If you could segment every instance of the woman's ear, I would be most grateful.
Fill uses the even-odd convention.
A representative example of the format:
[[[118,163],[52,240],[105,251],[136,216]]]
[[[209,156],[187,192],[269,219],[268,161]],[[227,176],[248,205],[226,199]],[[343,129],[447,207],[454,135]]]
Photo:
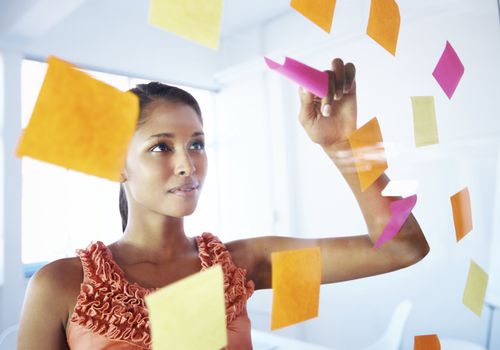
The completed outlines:
[[[120,183],[123,183],[127,181],[127,177],[125,172],[124,171],[120,173]]]

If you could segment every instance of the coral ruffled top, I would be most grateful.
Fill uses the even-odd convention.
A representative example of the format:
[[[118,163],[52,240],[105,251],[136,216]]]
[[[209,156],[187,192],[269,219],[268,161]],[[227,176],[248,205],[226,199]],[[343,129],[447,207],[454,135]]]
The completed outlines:
[[[144,298],[148,294],[156,290],[146,288],[126,280],[123,270],[116,264],[109,249],[101,241],[89,245],[86,249],[76,251],[83,265],[84,278],[75,308],[66,331],[67,339],[70,349],[79,350],[91,350],[151,349],[152,344],[148,314]],[[246,280],[246,270],[235,266],[227,249],[217,237],[209,233],[204,233],[196,238],[202,270],[218,263],[222,265],[224,276],[224,284],[228,341],[227,349],[252,349],[250,323],[245,304],[254,291],[254,282]]]

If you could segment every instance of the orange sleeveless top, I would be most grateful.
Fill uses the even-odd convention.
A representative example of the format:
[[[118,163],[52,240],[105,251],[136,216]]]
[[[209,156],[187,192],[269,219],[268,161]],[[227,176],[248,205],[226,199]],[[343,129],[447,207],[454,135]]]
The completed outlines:
[[[123,270],[116,264],[109,249],[101,241],[89,245],[86,249],[77,251],[84,271],[84,278],[74,311],[66,330],[67,341],[71,350],[126,350],[151,349],[152,345],[148,312],[144,299],[146,295],[156,290],[155,288],[146,288],[126,280]],[[250,321],[247,314],[246,305],[247,300],[254,292],[254,282],[246,279],[246,270],[235,266],[229,253],[224,244],[215,236],[209,233],[204,233],[196,238],[201,265],[203,270],[217,263],[221,264],[224,274],[224,285],[228,339],[227,349],[252,349]]]

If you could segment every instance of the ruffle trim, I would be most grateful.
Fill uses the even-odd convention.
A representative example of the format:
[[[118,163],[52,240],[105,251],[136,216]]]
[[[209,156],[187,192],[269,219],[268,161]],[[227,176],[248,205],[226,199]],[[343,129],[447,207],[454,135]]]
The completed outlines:
[[[108,248],[101,242],[92,243],[86,250],[78,250],[77,254],[81,260],[84,272],[84,279],[71,320],[95,333],[102,335],[110,339],[127,341],[149,350],[152,344],[148,312],[145,304],[144,297],[155,289],[145,289],[137,284],[126,281],[123,271],[116,265]]]
[[[101,241],[90,244],[85,250],[77,250],[77,254],[80,258],[84,273],[84,278],[71,321],[109,339],[127,341],[149,350],[152,344],[148,312],[145,302],[144,297],[157,289],[147,289],[135,283],[131,283],[126,280],[123,271],[114,261],[110,251]],[[224,290],[226,310],[226,321],[228,326],[245,308],[247,300],[254,292],[254,281],[246,281],[246,270],[235,266],[230,255],[225,246],[217,237],[209,233],[203,233],[202,236],[196,237],[202,269],[204,270],[220,262],[224,273]]]
[[[254,282],[250,280],[246,282],[246,270],[242,268],[237,267],[232,260],[231,256],[224,244],[215,236],[210,233],[203,233],[201,237],[196,237],[197,241],[202,268],[204,270],[218,263],[221,264],[224,274],[224,291],[226,310],[226,322],[228,326],[235,318],[239,316],[242,311],[246,306],[247,300],[254,292]]]

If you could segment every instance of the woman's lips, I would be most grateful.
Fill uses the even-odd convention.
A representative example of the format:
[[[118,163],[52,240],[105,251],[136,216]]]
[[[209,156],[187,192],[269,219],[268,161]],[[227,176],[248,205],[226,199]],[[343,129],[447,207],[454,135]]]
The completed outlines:
[[[194,196],[199,188],[199,184],[188,184],[177,187],[176,187],[168,191],[170,193],[179,196],[186,197],[190,196]]]

